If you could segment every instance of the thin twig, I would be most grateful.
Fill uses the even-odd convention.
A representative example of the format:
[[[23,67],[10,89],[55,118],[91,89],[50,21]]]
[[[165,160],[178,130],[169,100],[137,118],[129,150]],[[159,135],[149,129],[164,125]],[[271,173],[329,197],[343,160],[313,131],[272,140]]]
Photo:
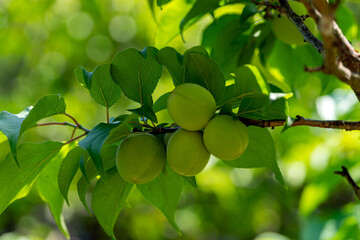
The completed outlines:
[[[86,136],[89,132],[86,132],[76,137],[71,139],[65,143],[63,144],[65,145],[70,143],[82,137]]]
[[[74,117],[73,117],[69,114],[68,113],[64,113],[64,115],[68,117],[79,127],[81,126]]]
[[[342,171],[337,171],[333,173],[343,176],[345,178],[352,188],[357,198],[360,200],[360,188],[353,179],[349,173],[348,169],[344,166],[342,166]]]

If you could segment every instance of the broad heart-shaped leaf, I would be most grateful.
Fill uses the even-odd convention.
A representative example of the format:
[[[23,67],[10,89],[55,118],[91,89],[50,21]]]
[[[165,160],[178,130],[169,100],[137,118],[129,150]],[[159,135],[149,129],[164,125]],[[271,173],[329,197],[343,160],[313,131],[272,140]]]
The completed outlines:
[[[207,13],[213,12],[216,9],[220,6],[219,4],[220,0],[197,0],[194,4],[190,11],[187,14],[181,22],[180,27],[180,31],[182,35],[183,31],[183,30],[193,24],[197,20],[201,17]]]
[[[66,107],[64,100],[60,95],[49,95],[42,97],[34,106],[30,111],[28,115],[24,121],[22,123],[19,134],[19,139],[23,133],[28,129],[32,127],[36,126],[36,122],[40,120],[57,114],[61,114],[65,113]]]
[[[107,108],[108,109],[114,104],[118,101],[121,95],[121,90],[120,86],[115,83],[112,79],[110,72],[110,64],[104,64],[96,67],[96,68],[92,73],[88,73],[86,70],[79,66],[75,71],[75,73],[80,82],[84,81],[87,89],[89,90],[91,96],[95,102]]]
[[[79,168],[79,163],[81,158],[84,154],[85,150],[79,147],[76,147],[69,151],[68,153],[62,162],[60,168],[58,176],[58,186],[62,195],[66,201],[68,205],[70,205],[68,199],[68,192],[72,181],[75,175]]]
[[[79,142],[79,146],[86,150],[90,155],[98,171],[101,175],[105,177],[105,173],[104,164],[101,158],[100,152],[111,130],[112,129],[118,126],[120,124],[111,124],[101,123],[97,125],[91,130],[91,131],[83,140]]]
[[[141,52],[133,48],[130,48],[117,54],[114,58],[111,67],[111,75],[114,81],[119,85],[126,96],[142,105],[147,102],[149,98],[155,89],[162,73],[162,65],[157,62],[156,59],[157,49],[152,47],[148,47],[141,51]]]
[[[70,236],[63,217],[62,212],[64,200],[60,191],[57,180],[61,163],[63,159],[66,154],[67,148],[65,152],[64,150],[65,146],[50,163],[46,166],[45,166],[38,179],[36,184],[38,192],[40,196],[49,206],[51,212],[60,230],[68,240]]]
[[[44,168],[59,151],[64,144],[58,142],[48,141],[49,142],[37,143],[26,143],[18,146],[18,158],[20,165],[20,169],[15,163],[11,154],[8,154],[6,159],[0,162],[0,215],[8,205],[15,200],[23,197],[27,195],[35,181]]]
[[[144,184],[138,184],[137,187],[145,198],[153,205],[161,211],[165,215],[169,222],[174,228],[176,231],[181,232],[175,221],[174,215],[180,198],[182,187],[182,181],[181,176],[172,171],[167,165],[166,167],[166,172],[161,174],[154,180]]]
[[[16,151],[17,143],[21,126],[21,125],[24,120],[28,115],[28,114],[32,107],[28,107],[18,114],[13,114],[6,111],[2,111],[0,114],[0,131],[4,133],[6,136],[9,142],[11,151],[16,162],[18,166],[19,164],[17,160]]]
[[[168,98],[171,93],[172,92],[167,92],[169,93],[166,93],[161,96],[156,100],[154,104],[153,109],[155,113],[167,108],[167,100]]]
[[[172,77],[173,82],[175,86],[179,85],[183,83],[195,83],[200,85],[204,87],[210,91],[214,97],[217,102],[219,102],[224,94],[225,86],[225,80],[222,71],[215,61],[210,59],[205,49],[201,47],[195,47],[190,49],[183,54],[185,55],[181,55],[174,49],[168,47],[160,50],[157,56],[157,60],[162,64],[166,66]]]
[[[273,171],[278,182],[286,188],[286,183],[278,166],[276,156],[276,151],[274,141],[271,135],[268,130],[258,127],[251,126],[247,128],[249,136],[249,144],[244,153],[238,158],[232,161],[226,161],[224,162],[233,167],[240,168],[252,168],[267,167]]]
[[[121,178],[117,171],[115,171],[112,174],[108,173],[109,176],[106,181],[101,178],[96,185],[92,195],[92,209],[97,219],[102,227],[109,236],[115,239],[115,234],[114,236],[113,230],[115,223],[121,210],[125,205],[125,201],[133,185],[127,182]]]

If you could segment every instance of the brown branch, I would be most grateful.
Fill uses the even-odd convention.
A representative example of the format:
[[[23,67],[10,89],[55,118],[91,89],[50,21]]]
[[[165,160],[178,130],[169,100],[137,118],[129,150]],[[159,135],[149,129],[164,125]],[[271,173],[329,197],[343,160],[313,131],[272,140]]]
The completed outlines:
[[[320,120],[308,119],[300,116],[296,116],[291,126],[291,127],[302,126],[308,126],[321,128],[336,129],[343,129],[348,131],[355,130],[360,130],[360,121],[354,121],[332,120]],[[283,119],[267,120],[258,120],[239,117],[239,121],[240,119],[245,125],[250,126],[256,126],[264,128],[271,127],[277,127],[284,126],[285,122],[287,121]]]
[[[343,166],[342,167],[342,171],[337,171],[333,173],[343,176],[345,178],[352,188],[357,198],[360,200],[360,188],[353,179],[349,173],[347,168]]]
[[[285,13],[288,17],[294,24],[303,36],[305,40],[309,43],[321,54],[323,54],[324,50],[322,42],[314,36],[304,23],[303,18],[295,13],[291,8],[287,0],[278,0],[281,5],[281,6]]]
[[[342,129],[348,131],[356,130],[360,130],[360,121],[354,121],[332,120],[320,120],[308,119],[297,115],[290,127],[302,126],[306,126],[322,128],[333,129]],[[286,123],[286,119],[264,120],[258,120],[240,117],[238,119],[248,126],[255,126],[265,128],[283,127]],[[154,134],[161,134],[175,132],[180,127],[164,127],[162,128],[153,128],[150,132]]]
[[[359,100],[360,100],[360,55],[352,46],[346,38],[337,24],[334,18],[334,14],[341,1],[336,0],[334,4],[330,5],[327,0],[299,0],[307,9],[309,14],[316,22],[323,41],[324,52],[323,50],[324,64],[319,68],[324,73],[336,76],[341,81],[347,84],[352,88]],[[278,0],[281,1],[288,1],[286,0]]]

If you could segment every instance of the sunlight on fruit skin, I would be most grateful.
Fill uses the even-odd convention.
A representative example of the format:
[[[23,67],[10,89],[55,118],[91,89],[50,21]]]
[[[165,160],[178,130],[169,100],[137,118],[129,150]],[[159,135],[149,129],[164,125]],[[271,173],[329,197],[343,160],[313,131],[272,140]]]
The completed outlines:
[[[246,127],[243,123],[238,120],[233,120],[231,116],[225,115],[219,115],[211,120],[205,128],[203,137],[205,146],[210,153],[216,157],[222,160],[233,160],[239,157],[246,150],[249,140],[249,139]]]
[[[216,108],[216,103],[212,95],[208,90],[204,88],[199,85],[191,83],[185,83],[176,87],[168,98],[167,104],[167,108],[170,115],[173,120],[181,127],[187,130],[194,131],[202,130],[213,116],[215,112]]]
[[[271,24],[273,32],[278,39],[287,44],[305,45],[304,38],[297,28],[295,26],[285,15],[281,15],[281,18],[276,17]],[[308,14],[305,8],[302,3],[296,2],[289,2],[289,4],[296,14],[297,13],[299,16]],[[308,17],[304,22],[305,24],[314,35],[317,31],[316,23],[312,18]]]
[[[203,141],[202,132],[198,131],[188,131],[184,129],[178,129],[170,138],[167,147],[167,160],[170,168],[176,172],[181,175],[188,176],[193,176],[199,173],[204,169],[208,162],[210,158],[210,154],[205,147]]]
[[[119,173],[127,182],[135,184],[140,184],[149,182],[157,177],[161,172],[164,166],[166,159],[165,149],[164,145],[160,139],[153,135],[148,133],[135,133],[126,138],[120,145],[117,152],[116,159],[116,163]]]

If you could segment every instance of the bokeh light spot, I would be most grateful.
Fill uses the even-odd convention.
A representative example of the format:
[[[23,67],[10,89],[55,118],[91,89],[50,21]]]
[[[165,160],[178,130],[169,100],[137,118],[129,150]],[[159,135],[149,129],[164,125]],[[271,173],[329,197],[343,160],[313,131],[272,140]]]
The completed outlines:
[[[75,38],[81,40],[82,40],[88,37],[93,29],[94,25],[94,22],[92,18],[89,14],[82,12],[77,14],[70,17],[67,22],[67,29],[70,35]]]
[[[111,54],[113,49],[113,45],[111,41],[108,37],[101,35],[97,35],[95,36],[94,36],[89,40],[87,44],[86,51],[87,54],[90,59],[96,62],[101,62],[105,61],[109,58]]]
[[[136,35],[137,31],[137,26],[133,18],[129,16],[115,16],[110,22],[109,27],[109,31],[112,38],[118,42],[122,43],[130,41]]]

